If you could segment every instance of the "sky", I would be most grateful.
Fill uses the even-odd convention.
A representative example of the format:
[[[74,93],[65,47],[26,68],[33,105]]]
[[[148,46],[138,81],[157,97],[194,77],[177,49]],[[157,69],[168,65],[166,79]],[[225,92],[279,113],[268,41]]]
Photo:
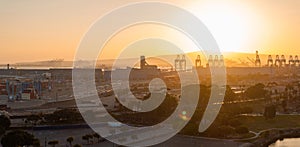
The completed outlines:
[[[29,0],[25,1],[17,0],[0,0],[0,48],[1,52],[0,57],[0,64],[58,59],[73,60],[78,46],[81,39],[95,21],[102,16],[116,8],[137,1],[133,0],[92,0],[88,1],[80,0],[53,0],[49,1],[43,0]],[[182,8],[188,10],[200,19],[207,27],[215,38],[222,52],[244,52],[253,53],[258,49],[260,53],[269,54],[300,54],[300,0],[294,0],[214,0],[164,0],[164,1]],[[122,36],[128,37],[128,33]],[[166,32],[173,32],[166,29]]]

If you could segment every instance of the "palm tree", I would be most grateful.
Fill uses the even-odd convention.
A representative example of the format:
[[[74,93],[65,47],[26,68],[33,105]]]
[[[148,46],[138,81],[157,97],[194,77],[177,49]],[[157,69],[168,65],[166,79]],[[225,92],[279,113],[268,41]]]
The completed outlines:
[[[49,141],[48,144],[51,145],[53,146],[51,147],[55,147],[59,142],[56,140],[52,140],[54,141]]]
[[[67,138],[67,142],[71,145],[69,146],[72,147],[72,143],[74,140],[75,139],[71,136]]]
[[[82,140],[86,140],[88,145],[89,143],[89,137],[87,135],[83,135],[85,136],[82,136]]]

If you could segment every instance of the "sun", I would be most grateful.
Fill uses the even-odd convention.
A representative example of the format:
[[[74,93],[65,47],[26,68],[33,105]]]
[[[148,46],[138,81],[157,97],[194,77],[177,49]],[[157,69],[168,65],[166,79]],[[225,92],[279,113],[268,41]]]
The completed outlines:
[[[215,2],[213,1],[198,2],[190,6],[189,8],[208,28],[212,34],[215,38],[222,52],[252,52],[252,49],[249,49],[248,46],[250,44],[251,40],[256,34],[253,30],[257,30],[254,22],[255,14],[246,6],[239,3],[231,1],[222,2],[222,1]]]

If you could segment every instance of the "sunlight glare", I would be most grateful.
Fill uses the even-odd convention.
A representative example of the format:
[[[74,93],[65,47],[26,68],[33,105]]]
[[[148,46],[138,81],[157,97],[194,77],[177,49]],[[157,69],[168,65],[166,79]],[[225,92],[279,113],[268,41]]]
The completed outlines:
[[[226,2],[217,2],[213,2],[199,3],[190,7],[191,10],[205,24],[211,32],[215,38],[222,52],[246,52],[250,50],[245,50],[246,46],[249,41],[249,38],[253,38],[253,32],[255,25],[252,25],[251,22],[253,17],[253,13],[248,10],[244,5],[237,5],[232,3]]]

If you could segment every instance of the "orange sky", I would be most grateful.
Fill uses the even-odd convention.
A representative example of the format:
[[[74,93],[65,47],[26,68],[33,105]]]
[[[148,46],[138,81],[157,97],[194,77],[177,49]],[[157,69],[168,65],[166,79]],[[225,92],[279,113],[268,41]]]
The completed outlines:
[[[0,2],[0,48],[1,52],[0,59],[0,64],[42,60],[49,60],[58,58],[62,58],[66,60],[72,60],[80,40],[89,27],[99,17],[115,8],[133,1],[134,0],[117,0],[103,1],[93,0],[88,2],[81,0],[82,1],[64,0],[42,1],[36,0],[18,1],[4,0]],[[197,16],[204,22],[216,39],[219,44],[222,51],[254,52],[259,49],[261,53],[284,54],[300,54],[300,19],[300,1],[296,0],[242,0],[212,0],[194,1],[190,0],[183,2],[181,0],[173,1],[169,0],[169,2],[184,8],[188,10]]]

